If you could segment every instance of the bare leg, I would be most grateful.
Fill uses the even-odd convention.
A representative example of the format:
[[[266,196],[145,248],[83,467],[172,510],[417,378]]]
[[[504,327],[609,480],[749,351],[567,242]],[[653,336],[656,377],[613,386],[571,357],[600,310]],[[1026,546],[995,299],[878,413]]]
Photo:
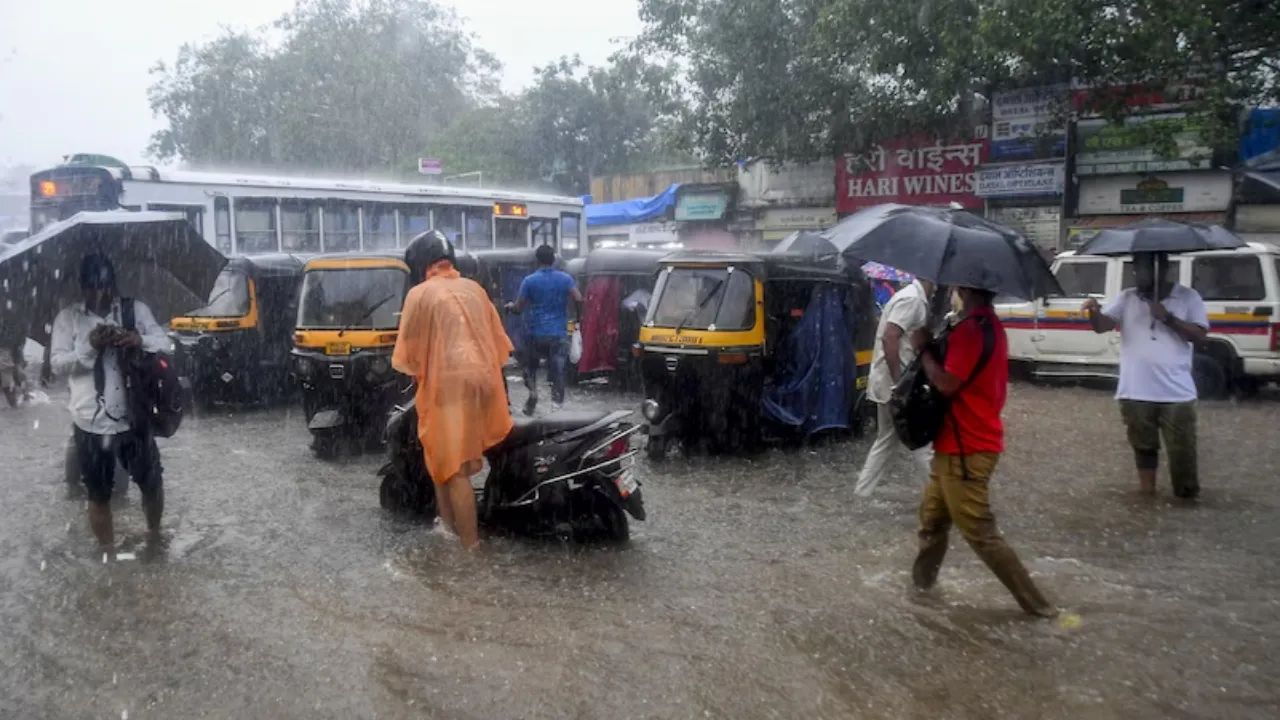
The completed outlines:
[[[1156,494],[1157,469],[1138,469],[1138,475],[1141,493],[1151,495]]]
[[[440,519],[446,529],[453,533],[457,533],[454,523],[454,518],[451,500],[446,485],[437,484],[433,483],[436,500],[437,512]]]
[[[88,518],[91,529],[103,550],[110,551],[114,546],[113,516],[109,502],[98,503],[90,501],[88,505]]]
[[[464,471],[453,476],[445,486],[452,506],[453,521],[455,528],[463,547],[468,550],[477,548],[479,544],[477,512],[474,491],[471,484],[469,475]]]

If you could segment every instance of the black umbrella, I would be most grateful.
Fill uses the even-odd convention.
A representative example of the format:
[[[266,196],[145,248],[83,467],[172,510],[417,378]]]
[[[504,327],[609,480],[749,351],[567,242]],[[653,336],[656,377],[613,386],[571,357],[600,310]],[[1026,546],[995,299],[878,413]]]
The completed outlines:
[[[980,288],[1023,299],[1029,299],[1062,292],[1061,288],[1037,248],[1017,233],[963,211],[930,207],[882,204],[859,211],[822,233],[850,262],[874,261],[941,285]]]
[[[837,248],[819,232],[803,230],[790,234],[776,245],[770,252],[780,254],[800,254],[820,257],[839,254]]]
[[[82,257],[91,252],[103,253],[115,264],[119,294],[145,302],[162,325],[174,316],[204,306],[216,279],[227,260],[194,229],[182,213],[111,211],[80,213],[0,252],[0,292],[5,310],[28,319],[31,337],[42,341],[48,336],[48,326],[61,309],[81,299],[79,268]]]
[[[1148,219],[1126,226],[1101,230],[1078,250],[1076,254],[1089,255],[1127,255],[1140,252],[1179,253],[1244,247],[1245,243],[1232,233],[1217,225],[1186,224],[1160,219]]]

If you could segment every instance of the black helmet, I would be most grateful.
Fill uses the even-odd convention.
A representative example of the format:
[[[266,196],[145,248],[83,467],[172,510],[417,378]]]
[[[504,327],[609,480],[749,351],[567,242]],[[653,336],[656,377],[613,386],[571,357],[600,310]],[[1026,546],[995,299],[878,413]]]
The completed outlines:
[[[405,249],[404,260],[412,275],[413,283],[422,282],[428,269],[437,262],[444,260],[456,265],[456,255],[454,247],[443,232],[433,229],[424,232],[415,237]]]

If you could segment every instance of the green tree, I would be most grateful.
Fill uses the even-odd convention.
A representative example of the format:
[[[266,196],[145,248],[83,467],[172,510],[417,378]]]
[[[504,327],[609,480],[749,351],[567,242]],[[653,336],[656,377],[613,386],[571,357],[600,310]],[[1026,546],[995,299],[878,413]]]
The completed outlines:
[[[168,122],[153,138],[150,151],[161,160],[180,157],[194,164],[224,163],[358,170],[408,167],[420,154],[433,133],[441,132],[479,104],[497,97],[497,61],[474,45],[452,12],[428,0],[298,0],[294,9],[276,22],[273,35],[230,32],[208,44],[183,47],[174,66],[157,65],[150,97],[153,110]]]
[[[518,99],[539,176],[565,191],[576,194],[588,192],[591,176],[644,168],[663,152],[664,123],[675,113],[674,100],[667,91],[671,78],[670,70],[635,56],[615,55],[605,67],[585,67],[579,58],[562,58],[557,62],[538,69],[534,84]]]
[[[834,0],[641,0],[641,15],[647,26],[638,47],[683,64],[682,84],[689,100],[682,122],[689,143],[716,163],[751,157],[804,161],[864,147],[871,142],[916,131],[947,135],[967,132],[993,91],[1071,81],[1094,89],[1094,104],[1112,117],[1125,113],[1123,98],[1107,89],[1140,82],[1155,90],[1190,84],[1196,88],[1189,111],[1200,116],[1215,146],[1232,146],[1240,110],[1249,104],[1271,102],[1280,97],[1280,17],[1273,0]]]

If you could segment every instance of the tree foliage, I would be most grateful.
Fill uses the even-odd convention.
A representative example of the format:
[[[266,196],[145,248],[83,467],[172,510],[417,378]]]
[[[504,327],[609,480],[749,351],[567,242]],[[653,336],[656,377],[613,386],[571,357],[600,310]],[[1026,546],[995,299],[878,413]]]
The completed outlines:
[[[661,145],[663,120],[675,113],[669,96],[670,72],[634,56],[618,56],[605,67],[587,68],[575,57],[539,69],[531,88],[511,96],[498,92],[496,60],[475,45],[453,14],[430,0],[302,0],[269,31],[255,33],[228,31],[208,44],[183,46],[173,65],[159,64],[150,94],[152,108],[168,125],[153,136],[150,152],[161,160],[182,159],[193,165],[253,166],[410,174],[421,156],[441,158],[448,173],[482,172],[486,182],[550,186],[566,192],[586,192],[592,173],[627,171],[655,156]]]
[[[640,0],[646,28],[638,47],[682,64],[687,106],[682,122],[689,144],[721,162],[751,157],[808,160],[862,147],[884,138],[925,131],[947,136],[967,132],[993,91],[1067,82],[1090,88],[1100,109],[1113,117],[1125,113],[1123,98],[1106,89],[1140,83],[1154,90],[1191,84],[1196,90],[1189,111],[1201,116],[1214,144],[1223,148],[1233,143],[1241,107],[1274,101],[1280,96],[1280,14],[1271,0],[780,0]]]

